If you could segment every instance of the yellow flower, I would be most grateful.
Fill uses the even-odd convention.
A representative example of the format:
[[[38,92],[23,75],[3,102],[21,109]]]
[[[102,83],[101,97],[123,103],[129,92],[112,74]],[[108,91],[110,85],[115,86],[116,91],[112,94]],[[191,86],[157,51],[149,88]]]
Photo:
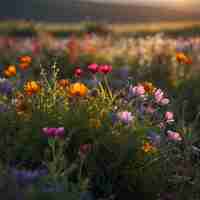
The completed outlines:
[[[82,97],[87,95],[88,91],[88,89],[84,84],[80,83],[73,83],[75,84],[71,84],[69,88],[69,94],[72,96],[80,96]]]
[[[11,77],[16,75],[16,67],[13,65],[11,65],[7,67],[4,71],[4,75],[7,77]]]
[[[35,81],[29,81],[29,83],[28,81],[24,87],[24,90],[27,95],[32,95],[38,93],[40,90],[40,85]]]
[[[154,152],[156,151],[156,149],[153,145],[148,142],[145,142],[142,147],[142,149],[145,153]]]

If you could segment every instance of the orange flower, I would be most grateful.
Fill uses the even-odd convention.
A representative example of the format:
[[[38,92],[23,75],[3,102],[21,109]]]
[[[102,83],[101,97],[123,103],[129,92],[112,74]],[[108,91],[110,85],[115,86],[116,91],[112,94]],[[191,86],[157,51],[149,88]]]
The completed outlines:
[[[32,95],[38,93],[40,90],[40,85],[35,81],[29,81],[29,83],[28,81],[24,87],[24,91],[25,91],[27,95]]]
[[[32,61],[32,58],[29,56],[22,56],[22,58],[21,56],[19,60],[20,60],[19,66],[21,70],[25,70],[28,69],[28,68],[30,65]]]
[[[32,62],[32,58],[29,56],[24,56],[20,57],[19,61],[20,59],[20,63],[31,63]]]
[[[148,142],[145,142],[142,147],[142,149],[145,153],[154,152],[156,151],[156,149],[153,145]]]
[[[185,54],[181,52],[177,52],[179,53],[176,53],[176,58],[177,62],[181,63],[182,64],[189,64],[187,65],[192,64],[192,59]]]
[[[142,84],[145,90],[145,92],[150,93],[148,94],[152,94],[154,92],[155,88],[152,83],[148,82],[145,82]]]
[[[28,63],[21,63],[20,62],[19,67],[21,70],[25,70],[28,69],[28,68],[30,64]]]
[[[4,71],[4,75],[7,77],[11,77],[16,75],[16,67],[13,65],[11,65],[7,67]]]
[[[80,83],[73,83],[75,84],[71,84],[69,90],[69,94],[72,96],[86,96],[87,92],[88,94],[88,89],[84,84]]]
[[[69,86],[70,85],[70,81],[66,79],[60,79],[62,80],[58,80],[58,85],[63,88],[65,88]]]

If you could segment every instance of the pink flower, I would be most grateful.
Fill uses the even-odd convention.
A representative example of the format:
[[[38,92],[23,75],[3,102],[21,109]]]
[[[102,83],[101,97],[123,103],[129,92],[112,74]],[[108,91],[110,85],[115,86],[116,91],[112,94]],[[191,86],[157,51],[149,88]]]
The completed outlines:
[[[182,141],[182,137],[181,137],[180,133],[169,130],[167,131],[168,137],[169,139],[175,141]]]
[[[112,70],[112,66],[110,65],[101,65],[100,67],[99,65],[98,72],[105,74],[107,74],[111,72]]]
[[[165,98],[161,100],[160,104],[163,105],[168,105],[170,102],[171,101],[167,98]]]
[[[165,113],[165,119],[167,123],[173,122],[174,120],[174,114],[173,113],[168,111],[168,112]]]
[[[129,92],[130,90],[130,94],[134,96],[143,96],[145,94],[145,90],[143,86],[139,84],[138,86],[132,87],[131,85]]]
[[[162,122],[161,123],[160,122],[158,126],[160,129],[164,129],[165,128],[165,124]]]
[[[120,111],[117,115],[117,118],[122,122],[126,124],[129,124],[134,118],[134,117],[131,112],[125,111],[121,112]]]
[[[99,66],[96,64],[92,64],[88,66],[88,70],[92,73],[94,74],[98,72],[98,70]]]
[[[164,92],[160,89],[157,89],[155,93],[154,94],[155,99],[157,103],[159,103],[163,100],[164,96]]]

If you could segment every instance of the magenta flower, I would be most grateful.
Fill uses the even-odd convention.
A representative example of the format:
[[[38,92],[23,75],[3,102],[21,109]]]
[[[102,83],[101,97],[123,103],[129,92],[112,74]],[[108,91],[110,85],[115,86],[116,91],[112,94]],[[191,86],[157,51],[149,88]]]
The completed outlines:
[[[145,93],[145,88],[140,84],[137,86],[133,87],[131,86],[129,90],[130,94],[133,96],[139,96],[140,97],[144,95]]]
[[[63,137],[65,132],[64,127],[61,127],[57,128],[55,132],[55,136],[59,137]]]
[[[88,70],[92,73],[95,74],[98,72],[99,66],[96,64],[92,64],[88,66]]]
[[[112,70],[112,66],[110,65],[101,65],[100,67],[99,65],[98,72],[105,74],[107,74],[111,72]]]
[[[174,113],[173,112],[169,112],[169,111],[165,113],[165,119],[167,123],[174,122]]]
[[[169,130],[168,129],[167,134],[169,139],[175,141],[182,141],[182,137],[181,137],[180,133]]]
[[[42,129],[42,130],[45,135],[49,137],[63,137],[64,135],[64,131],[65,133],[64,127],[54,128],[46,128],[48,127]]]
[[[134,118],[134,117],[131,112],[125,111],[121,112],[120,111],[117,115],[118,120],[119,120],[124,123],[127,124],[129,124]]]

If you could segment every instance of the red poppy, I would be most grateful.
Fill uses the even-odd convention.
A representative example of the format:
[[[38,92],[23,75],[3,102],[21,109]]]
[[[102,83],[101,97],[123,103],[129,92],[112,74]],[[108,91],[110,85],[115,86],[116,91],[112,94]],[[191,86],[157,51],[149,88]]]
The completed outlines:
[[[80,78],[83,74],[83,70],[79,67],[77,68],[76,68],[74,73],[75,77]]]

